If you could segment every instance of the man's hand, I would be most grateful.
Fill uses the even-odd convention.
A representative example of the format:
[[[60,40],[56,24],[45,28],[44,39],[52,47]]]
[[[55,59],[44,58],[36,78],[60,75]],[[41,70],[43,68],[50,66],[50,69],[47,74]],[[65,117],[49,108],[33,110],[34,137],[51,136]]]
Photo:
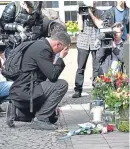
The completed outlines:
[[[88,8],[88,11],[91,17],[92,13],[92,12],[90,8]]]
[[[24,30],[23,26],[19,25],[17,25],[17,31],[22,32],[24,32]]]
[[[116,48],[116,45],[114,41],[113,42],[113,47]]]
[[[70,48],[66,47],[60,52],[60,56],[58,57],[63,58],[68,54],[69,49]]]
[[[20,32],[20,34],[19,34],[22,40],[23,41],[27,40],[27,36],[24,34],[26,33]]]
[[[120,33],[120,28],[116,27],[114,27],[113,30],[114,32],[119,33]]]

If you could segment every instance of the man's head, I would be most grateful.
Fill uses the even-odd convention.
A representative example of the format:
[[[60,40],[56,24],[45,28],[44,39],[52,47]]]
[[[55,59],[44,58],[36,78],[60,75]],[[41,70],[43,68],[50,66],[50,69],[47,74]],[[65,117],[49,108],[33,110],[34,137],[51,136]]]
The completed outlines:
[[[124,27],[122,23],[118,23],[118,22],[112,25],[114,26],[112,26],[114,33],[115,31],[114,38],[116,40],[121,40],[123,33],[123,29]]]
[[[54,53],[59,53],[60,52],[65,48],[69,49],[71,42],[71,40],[69,34],[66,32],[60,31],[62,32],[57,32],[57,33],[53,35],[48,39],[52,48]]]
[[[123,1],[117,0],[117,7],[120,8],[124,9],[125,3],[125,1]]]

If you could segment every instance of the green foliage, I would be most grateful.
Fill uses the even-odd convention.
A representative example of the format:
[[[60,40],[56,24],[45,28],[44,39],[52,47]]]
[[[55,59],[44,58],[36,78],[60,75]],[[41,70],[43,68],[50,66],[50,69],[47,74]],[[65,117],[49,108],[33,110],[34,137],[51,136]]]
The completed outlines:
[[[77,22],[69,21],[66,23],[67,29],[67,31],[73,33],[78,32],[79,31],[78,27],[78,23]]]
[[[107,94],[105,98],[106,98],[105,101],[106,99],[106,103],[111,110],[115,110],[115,107],[117,107],[122,104],[120,103],[118,97],[114,94],[112,92],[108,94]]]
[[[129,130],[130,126],[129,121],[120,121],[120,124],[119,122],[118,127],[119,131],[124,132],[129,132]]]

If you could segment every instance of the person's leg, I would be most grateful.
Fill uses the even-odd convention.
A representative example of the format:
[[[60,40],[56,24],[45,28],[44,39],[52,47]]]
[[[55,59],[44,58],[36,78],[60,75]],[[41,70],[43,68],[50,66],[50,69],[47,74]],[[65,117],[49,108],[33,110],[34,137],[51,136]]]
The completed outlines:
[[[5,58],[7,58],[12,48],[8,46],[6,46],[5,51]]]
[[[49,81],[46,81],[41,83],[42,87],[45,100],[44,104],[41,106],[40,110],[36,112],[34,121],[32,121],[32,128],[37,129],[48,129],[48,130],[52,129],[56,129],[55,125],[54,125],[50,123],[49,122],[49,117],[50,117],[54,114],[55,110],[62,99],[66,93],[68,89],[68,83],[64,80],[58,80],[57,82],[53,83]]]
[[[75,89],[74,87],[75,93],[72,97],[73,98],[77,98],[81,96],[82,90],[84,79],[84,73],[86,66],[86,65],[90,51],[88,50],[78,49],[78,68],[76,73],[75,84]]]
[[[94,82],[96,78],[98,75],[100,64],[96,56],[96,52],[98,52],[96,50],[92,50],[91,52],[92,56],[92,61],[93,65],[92,63],[93,71],[93,75],[92,84],[94,87]]]
[[[11,85],[12,87],[13,82],[9,81],[2,81],[4,82],[0,82],[0,95],[1,99],[3,97],[9,96],[9,92]]]

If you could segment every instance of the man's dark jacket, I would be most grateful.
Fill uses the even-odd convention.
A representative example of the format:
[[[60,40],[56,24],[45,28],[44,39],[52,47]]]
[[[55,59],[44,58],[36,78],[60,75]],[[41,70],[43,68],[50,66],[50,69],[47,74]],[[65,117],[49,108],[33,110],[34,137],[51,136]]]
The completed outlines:
[[[53,63],[54,55],[55,55],[49,43],[46,39],[42,38],[44,39],[39,40],[34,43],[28,48],[24,54],[22,64],[22,69],[23,73],[19,76],[12,86],[10,90],[10,98],[14,103],[17,107],[22,107],[20,106],[24,105],[24,108],[26,104],[28,107],[30,100],[30,96],[31,76],[32,76],[31,72],[33,72],[33,98],[34,102],[40,97],[44,98],[42,87],[40,83],[44,81],[46,81],[47,77],[51,82],[56,82],[59,76],[63,70],[65,66],[64,62],[63,62],[62,58],[58,58],[58,59],[55,65]]]

